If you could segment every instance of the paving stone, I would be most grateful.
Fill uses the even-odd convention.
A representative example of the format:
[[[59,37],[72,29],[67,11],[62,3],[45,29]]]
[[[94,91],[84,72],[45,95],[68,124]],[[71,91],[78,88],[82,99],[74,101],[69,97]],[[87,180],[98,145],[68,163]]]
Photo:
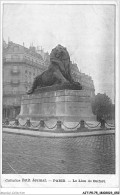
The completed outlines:
[[[34,137],[26,136],[22,135],[12,134],[3,133],[3,161],[2,166],[3,164],[2,170],[3,174],[18,174],[16,173],[23,174],[87,174],[115,174],[115,141],[114,134],[83,137],[60,138]]]

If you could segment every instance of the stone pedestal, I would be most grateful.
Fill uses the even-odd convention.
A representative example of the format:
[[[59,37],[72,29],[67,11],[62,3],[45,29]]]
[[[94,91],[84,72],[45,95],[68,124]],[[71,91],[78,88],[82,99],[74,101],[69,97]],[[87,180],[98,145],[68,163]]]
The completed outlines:
[[[89,121],[93,121],[97,119],[96,118],[94,114],[93,116],[91,105],[91,100],[89,92],[84,90],[73,90],[63,89],[65,90],[50,91],[37,93],[29,95],[24,95],[22,99],[21,108],[21,109],[20,113],[18,117],[24,119],[29,118],[36,121],[43,119],[45,121],[47,121],[51,119],[54,119],[62,121],[78,122],[81,120]]]

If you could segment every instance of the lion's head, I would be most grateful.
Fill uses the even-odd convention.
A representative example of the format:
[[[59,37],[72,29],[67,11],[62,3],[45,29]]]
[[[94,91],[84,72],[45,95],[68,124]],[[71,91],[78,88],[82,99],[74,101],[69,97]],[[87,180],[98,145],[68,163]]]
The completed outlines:
[[[60,45],[57,46],[53,49],[52,50],[50,54],[50,59],[52,62],[52,59],[57,59],[61,61],[64,61],[69,60],[70,62],[70,57],[68,52],[66,48]]]
[[[59,67],[59,69],[64,77],[70,82],[74,81],[73,80],[71,75],[70,64],[70,57],[68,52],[66,48],[60,45],[57,46],[53,49],[52,50],[50,54],[50,60],[52,66],[53,64],[53,66],[55,65],[58,69]]]

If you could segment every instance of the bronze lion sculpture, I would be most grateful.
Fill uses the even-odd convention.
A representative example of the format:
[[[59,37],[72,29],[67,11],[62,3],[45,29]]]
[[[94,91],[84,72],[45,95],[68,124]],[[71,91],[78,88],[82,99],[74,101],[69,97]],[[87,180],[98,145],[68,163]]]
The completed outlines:
[[[36,76],[33,83],[31,88],[27,93],[27,94],[31,94],[35,91],[34,90],[41,87],[45,87],[54,85],[58,84],[59,85],[67,84],[71,84],[76,86],[80,88],[81,89],[82,87],[79,82],[75,82],[72,77],[71,75],[70,64],[70,57],[68,52],[65,47],[59,45],[53,49],[52,50],[50,54],[50,64],[47,70],[45,71],[40,75]]]

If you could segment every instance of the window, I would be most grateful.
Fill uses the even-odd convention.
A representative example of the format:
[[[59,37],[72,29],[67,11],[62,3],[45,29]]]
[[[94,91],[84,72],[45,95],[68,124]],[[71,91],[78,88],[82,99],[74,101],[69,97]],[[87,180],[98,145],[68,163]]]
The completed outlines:
[[[14,59],[19,59],[19,55],[11,55],[11,58]]]
[[[13,51],[15,52],[19,51],[19,46],[14,46]]]
[[[11,83],[14,85],[17,85],[21,82],[17,79],[12,79]]]
[[[27,82],[28,78],[27,79],[27,75],[25,75],[25,82]]]
[[[17,92],[17,87],[13,87],[12,90],[13,94],[16,94]]]
[[[16,75],[14,74],[19,74],[20,72],[19,67],[17,65],[13,65],[11,70],[11,74]]]
[[[13,67],[13,72],[16,72],[14,73],[18,72],[18,68],[15,64]]]

